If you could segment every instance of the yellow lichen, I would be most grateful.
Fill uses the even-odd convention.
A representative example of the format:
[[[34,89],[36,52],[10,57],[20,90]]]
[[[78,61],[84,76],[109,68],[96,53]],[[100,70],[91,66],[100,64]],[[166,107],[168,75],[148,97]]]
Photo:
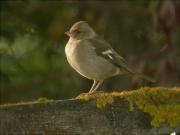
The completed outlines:
[[[96,104],[97,108],[103,108],[107,105],[113,103],[114,99],[114,97],[121,97],[128,101],[129,103],[129,111],[133,111],[135,107],[144,112],[149,113],[149,114],[152,118],[151,125],[155,127],[159,127],[161,125],[159,124],[168,123],[171,127],[175,127],[179,125],[177,124],[180,124],[180,89],[179,87],[169,88],[158,87],[154,88],[144,87],[137,90],[122,92],[104,93],[88,94],[82,95],[77,97],[77,99],[81,99],[85,100],[96,99]]]
[[[158,88],[150,88],[147,87],[143,88],[139,89],[141,90],[135,91],[130,95],[126,97],[125,97],[128,101],[130,105],[130,110],[132,111],[135,105],[139,109],[150,114],[152,118],[151,125],[155,127],[159,127],[161,123],[167,123],[172,127],[176,127],[180,121],[180,88],[173,88],[169,89],[160,87]]]
[[[105,93],[97,93],[95,94],[83,94],[79,95],[76,99],[82,99],[86,101],[90,99],[95,98],[96,100],[96,104],[97,108],[103,108],[108,104],[112,104],[113,102],[113,96],[109,95],[111,94]]]
[[[112,104],[114,100],[113,101],[113,96],[110,96],[106,94],[102,94],[98,96],[96,103],[97,108],[103,108],[108,104]]]

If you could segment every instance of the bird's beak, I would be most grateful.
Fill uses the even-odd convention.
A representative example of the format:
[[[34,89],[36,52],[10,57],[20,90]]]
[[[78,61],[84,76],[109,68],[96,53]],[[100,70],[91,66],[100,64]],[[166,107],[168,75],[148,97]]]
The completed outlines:
[[[70,37],[75,37],[75,33],[73,32],[68,31],[64,33]]]
[[[71,33],[68,31],[64,33],[68,36],[71,36]]]
[[[69,36],[69,35],[70,34],[68,30],[67,32],[64,33]]]

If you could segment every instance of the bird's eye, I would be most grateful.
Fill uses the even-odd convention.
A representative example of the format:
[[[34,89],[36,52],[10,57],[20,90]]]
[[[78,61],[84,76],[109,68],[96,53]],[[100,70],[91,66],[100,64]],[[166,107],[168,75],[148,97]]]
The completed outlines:
[[[73,32],[77,34],[81,33],[80,32],[79,30],[74,30]]]

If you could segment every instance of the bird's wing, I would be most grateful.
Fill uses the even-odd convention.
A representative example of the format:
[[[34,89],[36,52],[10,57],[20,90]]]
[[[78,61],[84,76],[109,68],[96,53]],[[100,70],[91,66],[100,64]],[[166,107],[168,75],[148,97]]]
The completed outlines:
[[[97,54],[98,55],[104,58],[115,65],[116,66],[123,70],[124,71],[137,76],[138,77],[143,79],[154,83],[155,82],[156,82],[155,80],[150,77],[143,74],[138,73],[129,67],[125,59],[116,52],[110,45],[110,44],[100,37],[98,35],[97,37],[92,39],[88,39],[88,40],[94,47]]]
[[[135,74],[135,73],[132,69],[131,70],[128,66],[125,59],[116,52],[110,45],[110,44],[100,37],[98,35],[96,38],[88,39],[88,40],[94,47],[97,54],[98,55],[104,58],[120,68],[121,69],[133,74]]]

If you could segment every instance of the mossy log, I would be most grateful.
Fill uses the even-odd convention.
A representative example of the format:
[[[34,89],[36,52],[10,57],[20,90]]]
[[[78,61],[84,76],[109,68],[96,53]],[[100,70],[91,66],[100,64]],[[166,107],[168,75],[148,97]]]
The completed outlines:
[[[34,134],[41,135],[168,135],[173,132],[176,132],[176,134],[180,134],[180,88],[150,88],[146,87],[138,90],[122,92],[104,93],[102,92],[94,94],[89,95],[85,94],[79,96],[75,99],[58,101],[48,101],[28,103],[9,105],[2,105],[0,108],[0,134],[3,135],[36,135]]]

